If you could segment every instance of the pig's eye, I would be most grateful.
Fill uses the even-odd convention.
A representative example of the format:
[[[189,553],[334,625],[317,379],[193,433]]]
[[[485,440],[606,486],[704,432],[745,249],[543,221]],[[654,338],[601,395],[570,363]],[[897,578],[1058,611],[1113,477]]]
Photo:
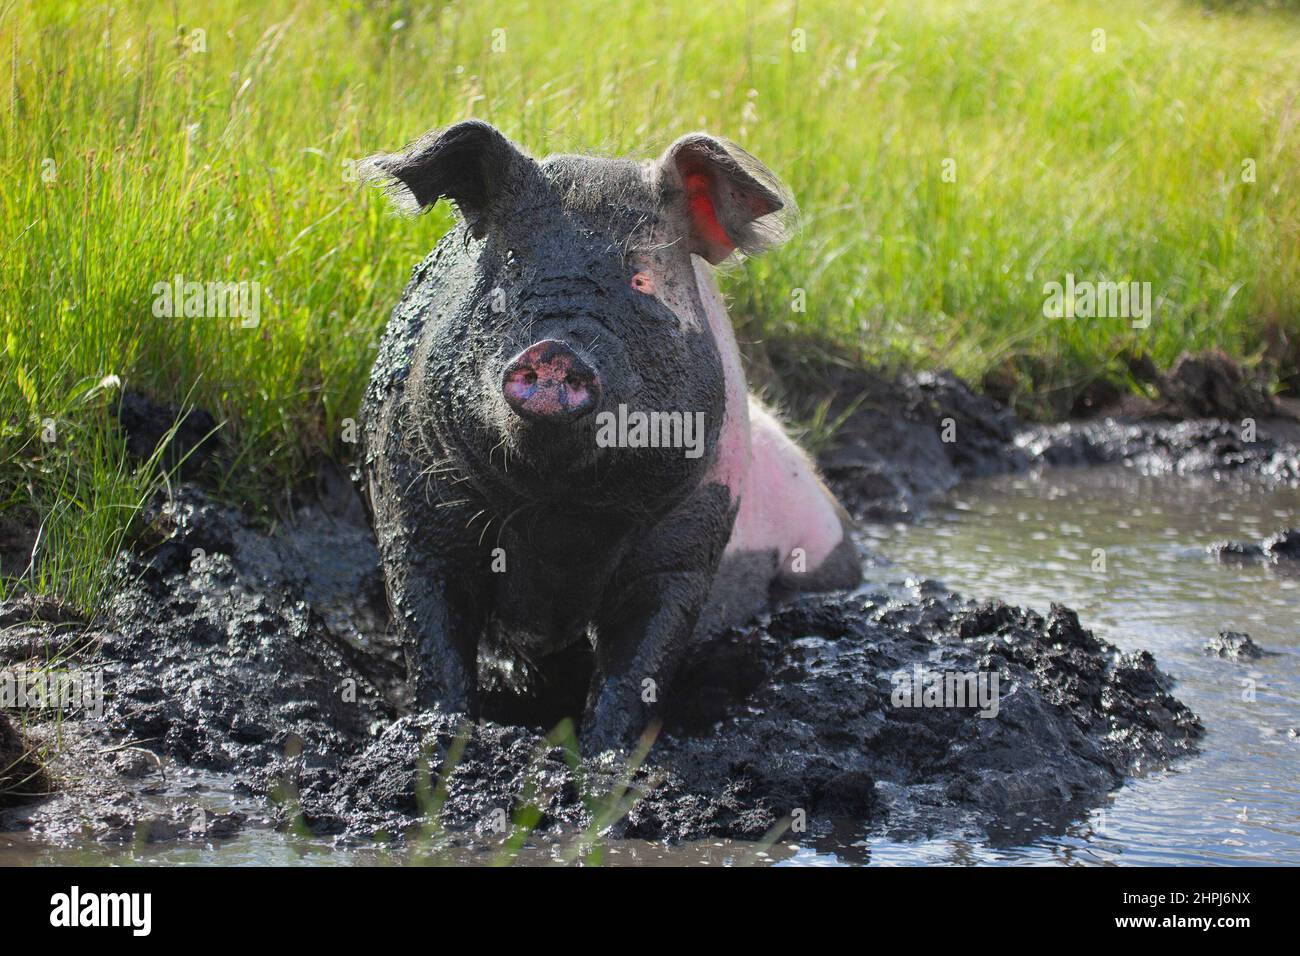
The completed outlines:
[[[644,294],[652,295],[655,291],[655,285],[652,276],[647,272],[643,271],[635,274],[632,278],[630,284],[633,289]]]

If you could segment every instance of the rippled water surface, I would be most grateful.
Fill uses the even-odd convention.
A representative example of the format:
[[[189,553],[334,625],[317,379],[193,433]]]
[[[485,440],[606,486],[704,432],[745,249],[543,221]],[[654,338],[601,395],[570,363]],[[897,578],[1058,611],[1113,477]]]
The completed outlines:
[[[872,844],[871,862],[996,860],[1082,863],[1201,864],[1300,863],[1300,568],[1222,565],[1204,551],[1207,544],[1220,539],[1258,539],[1300,523],[1300,492],[1198,478],[1145,477],[1127,467],[1055,470],[964,484],[914,526],[878,526],[867,529],[868,546],[897,563],[891,570],[941,579],[957,592],[1046,610],[1053,600],[1075,608],[1085,626],[1124,649],[1148,648],[1177,683],[1174,692],[1200,716],[1207,730],[1200,755],[1126,786],[1065,833],[995,850],[948,839],[921,844]],[[1205,655],[1202,645],[1223,629],[1247,632],[1273,655],[1242,664]],[[1104,552],[1105,571],[1098,570],[1096,548]]]
[[[608,846],[603,862],[614,864],[714,864],[791,863],[807,865],[1031,862],[1073,864],[1300,864],[1300,568],[1221,565],[1204,548],[1217,539],[1257,539],[1300,522],[1300,491],[1194,478],[1148,477],[1117,467],[1046,472],[968,483],[934,506],[918,524],[868,527],[863,537],[868,547],[894,563],[872,570],[873,584],[911,577],[935,577],[960,593],[1045,609],[1054,601],[1076,608],[1084,625],[1124,649],[1148,648],[1177,683],[1175,691],[1202,719],[1207,731],[1200,755],[1126,784],[1101,807],[1081,808],[1071,817],[1046,824],[1027,814],[1024,828],[982,838],[950,836],[920,841],[862,840],[850,832],[808,848],[785,843],[770,847],[722,842],[668,848],[625,841]],[[337,850],[324,841],[253,828],[232,840],[203,847],[156,845],[119,849],[46,847],[24,835],[0,834],[0,863],[111,862],[338,864],[411,861],[408,853],[378,847]],[[1272,655],[1241,663],[1205,655],[1202,645],[1222,628],[1247,632]],[[568,860],[572,848],[555,846],[525,850],[523,862]],[[457,853],[460,863],[488,863],[499,856],[492,849]],[[197,775],[195,790],[221,800],[221,784]],[[258,807],[237,807],[257,816]]]

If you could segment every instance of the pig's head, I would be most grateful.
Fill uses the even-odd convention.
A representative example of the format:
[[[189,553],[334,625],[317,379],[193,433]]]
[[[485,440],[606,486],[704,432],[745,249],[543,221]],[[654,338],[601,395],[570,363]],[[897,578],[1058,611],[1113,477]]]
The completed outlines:
[[[585,156],[560,156],[534,161],[486,123],[469,121],[427,135],[403,152],[372,157],[368,168],[383,178],[400,207],[420,213],[442,199],[452,200],[464,221],[455,243],[458,278],[440,299],[444,312],[415,359],[427,363],[425,403],[441,442],[485,477],[541,501],[577,497],[590,505],[651,505],[697,483],[711,462],[725,411],[724,368],[716,333],[719,314],[710,321],[697,272],[697,259],[716,266],[737,252],[752,254],[780,239],[789,201],[776,178],[742,149],[700,133],[681,137],[656,161],[645,163]],[[618,419],[620,405],[628,413],[703,414],[705,453],[690,456],[680,447],[620,447],[600,438],[601,428]]]

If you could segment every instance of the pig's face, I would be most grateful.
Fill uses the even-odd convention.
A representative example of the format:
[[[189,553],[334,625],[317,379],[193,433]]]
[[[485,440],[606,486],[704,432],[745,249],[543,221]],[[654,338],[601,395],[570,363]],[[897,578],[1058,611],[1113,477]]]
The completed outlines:
[[[609,160],[560,158],[525,169],[530,180],[525,199],[486,229],[476,264],[479,280],[466,305],[473,314],[464,329],[479,345],[475,373],[482,401],[474,411],[477,427],[496,450],[486,464],[516,471],[511,480],[590,491],[593,481],[621,494],[619,477],[634,470],[669,487],[690,479],[708,457],[687,458],[682,448],[631,448],[600,441],[600,429],[620,408],[685,416],[700,411],[715,433],[723,411],[723,382],[717,349],[703,320],[688,251],[671,237],[653,187],[639,166]]]
[[[700,135],[682,138],[654,164],[569,155],[534,162],[484,123],[466,123],[423,139],[404,154],[376,157],[372,165],[401,184],[401,194],[421,209],[449,195],[465,217],[464,245],[474,277],[453,291],[451,312],[422,346],[430,351],[432,393],[426,397],[445,444],[449,433],[477,471],[535,499],[578,497],[590,505],[628,506],[629,500],[648,507],[698,483],[710,464],[726,408],[722,361],[700,294],[693,256],[719,263],[738,248],[752,251],[775,234],[771,216],[784,206],[774,179],[741,151]]]

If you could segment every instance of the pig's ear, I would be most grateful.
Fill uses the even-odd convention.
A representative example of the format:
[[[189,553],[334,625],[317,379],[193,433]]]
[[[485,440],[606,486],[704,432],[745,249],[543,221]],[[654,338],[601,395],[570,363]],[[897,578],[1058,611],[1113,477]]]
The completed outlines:
[[[493,126],[478,120],[471,120],[428,133],[400,153],[371,155],[358,167],[366,179],[384,185],[398,210],[411,215],[422,213],[443,198],[453,201],[475,235],[481,237],[496,204],[530,160]]]
[[[659,160],[658,168],[671,202],[679,203],[687,224],[692,251],[716,266],[737,250],[751,256],[785,240],[797,210],[787,190],[763,164],[735,144],[698,132],[677,139]]]

